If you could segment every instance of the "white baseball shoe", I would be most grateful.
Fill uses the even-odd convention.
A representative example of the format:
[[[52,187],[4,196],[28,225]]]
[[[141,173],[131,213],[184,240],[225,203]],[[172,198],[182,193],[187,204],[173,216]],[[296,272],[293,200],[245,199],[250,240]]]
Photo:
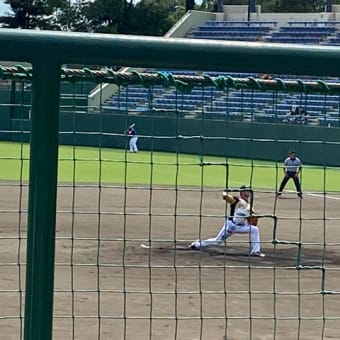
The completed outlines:
[[[188,247],[191,249],[196,250],[200,250],[201,246],[200,248],[200,243],[199,241],[195,241],[191,243]]]
[[[255,252],[250,254],[251,256],[262,257],[262,258],[265,257],[265,254],[261,252]]]

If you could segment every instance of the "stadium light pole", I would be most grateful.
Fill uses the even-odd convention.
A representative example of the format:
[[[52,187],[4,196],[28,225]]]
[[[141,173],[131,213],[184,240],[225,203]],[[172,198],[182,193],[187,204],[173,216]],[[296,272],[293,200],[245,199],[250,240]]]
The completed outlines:
[[[325,12],[332,12],[332,2],[334,1],[330,0],[324,0],[325,4]]]
[[[249,23],[250,19],[250,4],[251,0],[248,0],[248,6],[247,10],[248,9],[247,16],[247,20]]]
[[[223,12],[223,0],[216,0],[216,12],[220,13]]]
[[[193,10],[194,9],[195,1],[196,0],[186,0],[186,7],[185,5],[186,12],[190,10]]]
[[[251,13],[255,13],[256,11],[256,0],[248,0],[248,21],[250,21],[250,17]]]

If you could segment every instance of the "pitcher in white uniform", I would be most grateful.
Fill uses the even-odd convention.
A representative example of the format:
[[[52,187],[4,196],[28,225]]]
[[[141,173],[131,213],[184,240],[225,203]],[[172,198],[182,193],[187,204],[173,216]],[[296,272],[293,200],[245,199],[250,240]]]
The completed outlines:
[[[231,216],[226,217],[223,225],[218,234],[214,237],[202,240],[197,240],[191,243],[189,247],[192,249],[199,249],[213,245],[219,245],[235,233],[242,234],[248,234],[250,238],[250,255],[255,256],[264,257],[265,255],[261,252],[260,235],[258,226],[251,225],[248,221],[249,216],[254,213],[254,210],[252,209],[248,200],[250,194],[250,190],[244,186],[240,188],[240,197],[232,196],[226,190],[223,194],[223,199],[230,204]]]

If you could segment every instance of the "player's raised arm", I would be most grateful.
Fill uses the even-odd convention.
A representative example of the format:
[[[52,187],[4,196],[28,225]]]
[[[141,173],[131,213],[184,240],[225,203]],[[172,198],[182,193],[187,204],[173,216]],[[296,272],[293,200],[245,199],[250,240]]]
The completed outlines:
[[[237,201],[237,197],[235,197],[232,195],[228,193],[228,189],[225,189],[222,194],[222,198],[227,202],[225,203],[233,204]]]

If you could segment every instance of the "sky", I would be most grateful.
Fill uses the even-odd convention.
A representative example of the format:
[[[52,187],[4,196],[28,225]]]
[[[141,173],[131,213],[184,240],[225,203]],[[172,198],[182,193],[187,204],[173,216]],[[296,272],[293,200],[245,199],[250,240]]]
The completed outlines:
[[[3,0],[0,0],[0,16],[4,15],[10,8],[10,6],[9,6],[6,4],[5,4]]]

